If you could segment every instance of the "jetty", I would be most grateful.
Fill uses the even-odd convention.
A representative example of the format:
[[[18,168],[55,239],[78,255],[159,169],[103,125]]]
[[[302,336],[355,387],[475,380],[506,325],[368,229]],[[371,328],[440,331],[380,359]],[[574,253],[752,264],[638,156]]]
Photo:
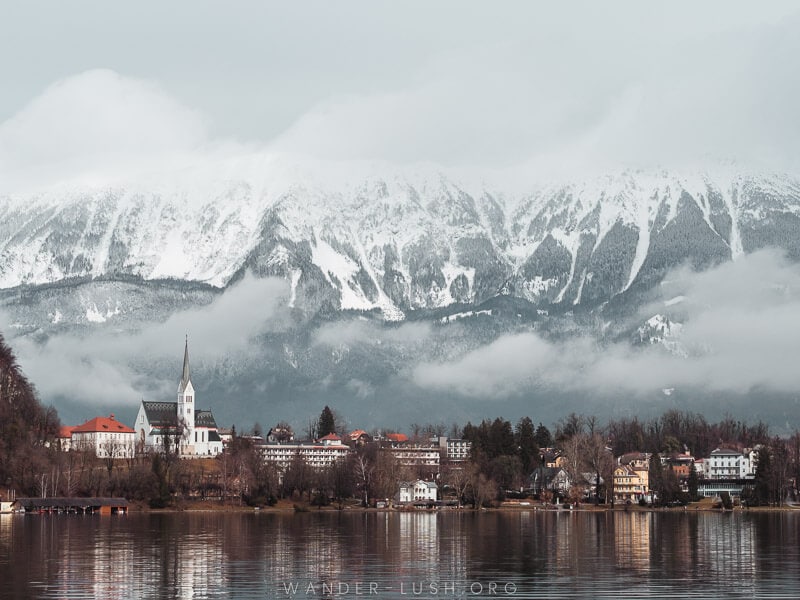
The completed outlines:
[[[128,501],[124,498],[103,498],[99,497],[87,498],[49,497],[51,498],[17,498],[13,505],[26,513],[41,514],[98,514],[102,515],[121,514],[127,514],[128,508]]]

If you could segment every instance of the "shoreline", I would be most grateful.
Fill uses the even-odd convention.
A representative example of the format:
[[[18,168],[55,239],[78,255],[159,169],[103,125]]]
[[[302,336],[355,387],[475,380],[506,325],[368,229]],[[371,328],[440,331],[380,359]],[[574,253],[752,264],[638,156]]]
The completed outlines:
[[[714,506],[709,502],[701,502],[691,503],[685,507],[658,507],[633,505],[599,506],[587,504],[565,509],[562,505],[533,504],[525,506],[505,505],[475,509],[470,506],[454,507],[418,508],[397,506],[377,508],[346,505],[340,508],[334,505],[319,507],[305,504],[281,502],[277,505],[260,507],[232,505],[210,505],[202,501],[185,503],[158,509],[151,508],[146,504],[133,501],[130,505],[129,512],[140,514],[213,513],[251,514],[256,513],[284,514],[323,513],[447,513],[451,512],[470,513],[522,512],[557,514],[568,513],[629,513],[638,512],[661,513],[709,513],[790,512],[800,511],[800,505],[745,507],[737,506],[731,509],[726,509]]]

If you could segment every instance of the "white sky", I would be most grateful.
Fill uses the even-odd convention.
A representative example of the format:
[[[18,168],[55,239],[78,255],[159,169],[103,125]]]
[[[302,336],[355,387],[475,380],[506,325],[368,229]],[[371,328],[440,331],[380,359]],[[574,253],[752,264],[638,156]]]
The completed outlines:
[[[112,155],[127,165],[135,158],[233,143],[330,159],[375,159],[398,163],[430,162],[453,167],[518,168],[533,164],[680,166],[706,160],[734,160],[783,170],[795,169],[800,150],[800,35],[800,6],[795,2],[548,2],[223,2],[189,1],[118,3],[100,1],[4,3],[0,37],[0,175],[26,173],[70,159],[57,173],[76,168],[82,156]],[[109,160],[93,168],[115,168]]]

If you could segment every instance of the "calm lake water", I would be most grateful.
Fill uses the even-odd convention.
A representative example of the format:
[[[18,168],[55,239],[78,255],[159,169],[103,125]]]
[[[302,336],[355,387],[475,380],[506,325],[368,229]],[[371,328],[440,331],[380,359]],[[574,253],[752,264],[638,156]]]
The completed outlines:
[[[173,598],[460,598],[800,598],[800,514],[772,513],[574,513],[452,511],[439,513],[363,513],[225,514],[211,513],[145,514],[109,517],[65,515],[0,515],[0,598],[104,599]]]

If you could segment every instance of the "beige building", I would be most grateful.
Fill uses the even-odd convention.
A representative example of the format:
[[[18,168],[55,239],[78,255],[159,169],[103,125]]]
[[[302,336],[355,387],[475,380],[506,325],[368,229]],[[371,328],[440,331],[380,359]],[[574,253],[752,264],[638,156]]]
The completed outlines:
[[[613,482],[615,499],[619,501],[636,501],[649,497],[649,465],[650,455],[645,453],[633,453],[619,457],[617,466],[614,471]]]

